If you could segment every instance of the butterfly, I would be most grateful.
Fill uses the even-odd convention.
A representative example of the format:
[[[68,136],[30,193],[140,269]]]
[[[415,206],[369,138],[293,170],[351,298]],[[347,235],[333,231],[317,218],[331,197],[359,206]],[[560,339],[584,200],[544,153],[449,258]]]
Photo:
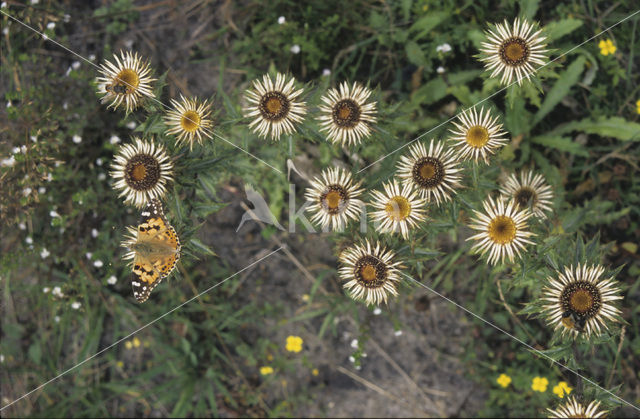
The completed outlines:
[[[146,206],[141,213],[141,219],[137,228],[128,227],[129,238],[121,244],[130,250],[125,256],[126,259],[132,259],[132,286],[134,296],[139,303],[145,302],[154,288],[160,283],[162,279],[170,275],[179,259],[181,246],[176,231],[168,222],[164,214],[161,202],[153,198]]]

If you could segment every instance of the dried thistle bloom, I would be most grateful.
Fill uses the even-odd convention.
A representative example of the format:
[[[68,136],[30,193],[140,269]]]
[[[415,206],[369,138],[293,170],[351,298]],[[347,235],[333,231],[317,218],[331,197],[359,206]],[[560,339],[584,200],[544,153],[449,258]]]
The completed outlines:
[[[579,264],[575,269],[571,266],[565,267],[564,272],[556,272],[556,277],[547,278],[548,284],[544,287],[542,300],[547,303],[544,308],[548,323],[556,330],[561,329],[562,334],[569,333],[576,336],[583,331],[587,337],[601,334],[603,329],[608,330],[607,321],[616,322],[621,311],[614,305],[614,301],[622,299],[617,281],[612,278],[603,278],[604,268],[599,265],[588,266]]]
[[[425,210],[426,201],[418,196],[418,193],[411,184],[405,184],[401,189],[395,179],[383,185],[385,191],[372,191],[372,196],[373,200],[371,204],[376,210],[371,213],[373,221],[379,223],[379,231],[395,233],[399,230],[403,237],[407,240],[409,229],[416,227],[419,222],[426,219]]]
[[[150,77],[151,69],[147,61],[142,61],[137,53],[125,52],[121,51],[120,56],[114,55],[115,64],[107,60],[101,65],[99,71],[102,76],[95,78],[98,85],[98,93],[103,95],[101,99],[102,103],[110,102],[112,103],[107,107],[117,109],[120,105],[124,105],[127,113],[137,108],[145,97],[151,98],[155,97],[150,84],[157,79]]]
[[[532,215],[527,209],[519,210],[514,201],[505,202],[501,197],[494,201],[490,196],[483,202],[484,212],[474,210],[475,216],[470,227],[475,230],[479,230],[479,233],[466,239],[476,241],[471,250],[483,254],[489,252],[488,260],[490,264],[504,263],[505,256],[511,263],[515,256],[520,256],[520,250],[524,249],[526,244],[533,244],[528,238],[535,235],[528,231],[527,219]]]
[[[545,183],[544,177],[540,174],[533,175],[533,171],[522,171],[520,174],[520,181],[513,173],[501,187],[500,192],[503,197],[514,200],[520,209],[529,208],[533,215],[541,219],[547,218],[545,212],[551,210],[551,201],[553,194],[550,186]]]
[[[450,139],[456,143],[454,144],[458,149],[458,158],[462,160],[465,159],[473,159],[477,161],[481,158],[486,164],[488,161],[488,156],[494,154],[497,149],[505,144],[509,140],[504,136],[508,133],[502,130],[502,124],[497,124],[498,116],[492,118],[489,109],[484,114],[484,108],[481,108],[479,115],[476,111],[475,107],[459,114],[458,119],[459,123],[453,122],[457,130],[450,130],[454,137]]]
[[[172,174],[173,165],[162,146],[156,145],[151,141],[145,141],[134,137],[134,144],[125,144],[120,147],[114,159],[110,174],[115,181],[113,188],[121,191],[120,196],[125,196],[125,203],[130,203],[139,208],[143,207],[151,199],[163,197],[166,192],[166,184],[173,179]]]
[[[297,100],[302,93],[303,89],[294,90],[295,78],[290,78],[288,82],[283,74],[278,73],[274,82],[268,74],[263,76],[263,80],[253,80],[253,90],[247,90],[245,97],[250,104],[245,110],[245,116],[254,120],[248,126],[261,137],[269,137],[277,142],[282,134],[290,134],[296,131],[295,124],[302,122],[306,111],[305,103]]]
[[[497,24],[494,30],[489,30],[485,32],[488,41],[481,43],[481,59],[485,64],[486,70],[492,72],[490,77],[496,77],[502,73],[500,83],[509,85],[515,77],[519,86],[524,78],[528,79],[534,71],[533,64],[544,65],[546,60],[545,37],[541,34],[542,30],[534,31],[534,25],[523,19],[516,18],[511,27],[505,19],[504,24]]]
[[[421,197],[429,202],[434,201],[438,206],[442,202],[450,200],[451,196],[460,185],[460,170],[453,148],[443,152],[443,142],[430,141],[428,151],[423,143],[417,143],[410,147],[408,154],[401,157],[398,167],[398,177],[402,180],[404,185],[411,184],[417,190]]]
[[[357,300],[363,300],[368,304],[378,304],[382,302],[386,303],[389,295],[397,296],[396,284],[399,280],[399,268],[401,263],[395,260],[395,253],[382,247],[378,241],[373,245],[366,239],[364,242],[344,250],[339,257],[342,266],[339,270],[339,274],[343,280],[347,281],[343,287],[349,291],[351,297]]]
[[[322,113],[318,118],[320,120],[321,130],[327,132],[328,139],[332,142],[350,146],[359,144],[362,140],[371,134],[371,124],[375,123],[376,102],[366,102],[372,93],[369,89],[355,82],[351,87],[344,81],[338,89],[332,88],[322,97],[323,104],[318,107]]]
[[[196,99],[188,99],[181,95],[180,102],[172,99],[173,110],[168,110],[165,116],[165,122],[168,127],[167,134],[176,135],[176,143],[179,144],[183,142],[188,143],[191,151],[195,142],[202,145],[203,137],[211,138],[209,131],[212,125],[210,117],[211,113],[211,105],[206,101],[200,102]]]
[[[332,230],[341,230],[346,225],[348,221],[357,219],[358,215],[363,204],[358,198],[362,192],[360,186],[361,182],[353,183],[351,174],[345,170],[338,168],[330,168],[324,170],[320,176],[311,181],[311,187],[306,190],[305,195],[306,199],[311,203],[307,209],[313,212],[312,221],[317,222],[323,227],[331,226]]]

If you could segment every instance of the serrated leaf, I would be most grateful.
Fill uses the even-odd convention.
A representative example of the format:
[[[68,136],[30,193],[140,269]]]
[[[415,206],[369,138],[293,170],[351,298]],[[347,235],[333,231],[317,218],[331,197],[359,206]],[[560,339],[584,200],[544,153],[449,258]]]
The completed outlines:
[[[563,72],[550,91],[546,95],[542,105],[534,117],[532,125],[533,127],[544,118],[569,92],[572,86],[577,83],[583,71],[586,60],[585,56],[580,56],[571,63],[565,72]]]
[[[640,141],[640,124],[634,122],[628,121],[621,117],[602,117],[595,120],[589,118],[561,125],[552,131],[555,134],[563,134],[569,132],[576,131],[598,135],[604,137],[611,137],[626,141],[632,140],[635,141]]]
[[[521,13],[520,14],[526,19],[530,20],[534,18],[539,5],[539,0],[520,0],[519,4]]]
[[[547,43],[553,40],[556,40],[572,32],[583,24],[582,20],[570,18],[560,20],[551,22],[544,27],[543,32],[547,37]]]
[[[531,138],[531,142],[537,144],[578,155],[581,156],[588,156],[588,153],[584,146],[578,143],[567,137],[541,135],[543,136],[539,136]]]
[[[405,51],[407,55],[408,60],[412,63],[417,66],[425,66],[426,62],[425,54],[417,43],[413,41],[408,41],[405,46]]]
[[[409,29],[410,32],[418,32],[412,39],[417,40],[429,35],[431,31],[449,17],[452,14],[448,12],[432,12],[421,18],[416,21]]]
[[[199,240],[195,238],[191,238],[190,242],[194,247],[202,253],[205,254],[212,256],[217,256],[217,254],[206,245]]]

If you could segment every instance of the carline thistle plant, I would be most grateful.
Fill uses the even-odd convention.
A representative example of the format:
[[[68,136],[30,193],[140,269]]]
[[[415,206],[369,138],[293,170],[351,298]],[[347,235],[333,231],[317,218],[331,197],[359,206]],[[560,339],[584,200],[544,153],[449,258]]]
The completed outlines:
[[[511,141],[496,110],[488,105],[479,108],[473,106],[460,112],[450,128],[446,139],[415,142],[397,161],[396,170],[375,187],[367,184],[367,173],[355,173],[352,168],[325,168],[311,183],[305,194],[313,222],[342,234],[350,234],[349,224],[356,220],[363,205],[371,210],[370,220],[378,224],[374,233],[340,251],[338,273],[348,295],[369,305],[385,303],[398,295],[401,268],[405,268],[402,255],[413,248],[412,238],[441,215],[446,204],[457,204],[457,193],[470,188],[470,170],[489,170],[496,164],[495,156]],[[307,103],[306,93],[293,76],[277,73],[254,80],[244,96],[244,116],[256,140],[263,138],[277,142],[284,136],[294,136],[310,126],[335,148],[355,149],[377,138],[376,124],[384,123],[368,83],[343,81],[337,88],[329,88],[317,104]],[[191,153],[194,143],[202,145],[205,138],[212,139],[212,104],[206,100],[190,99],[181,95],[179,101],[171,99],[172,108],[163,115],[164,131],[158,138],[133,138],[131,143],[122,145],[115,156],[111,174],[125,204],[144,208],[137,238],[128,240],[129,245],[142,245],[146,239],[139,232],[155,228],[158,234],[148,240],[160,240],[162,234],[168,233],[178,245],[163,249],[176,259],[167,273],[155,248],[146,248],[149,265],[133,267],[135,281],[146,276],[163,278],[171,272],[179,256],[178,234],[169,224],[162,210],[162,203],[172,191],[167,187],[173,180],[174,157],[169,155],[163,143],[173,137],[177,145],[188,144]],[[475,202],[465,201],[467,210],[463,217],[474,234],[468,237],[471,252],[480,254],[491,265],[515,268],[523,259],[530,258],[545,234],[537,223],[553,216],[555,194],[542,175],[518,167],[520,176],[513,174],[495,190],[478,188]],[[623,299],[614,278],[602,278],[602,266],[570,265],[549,280],[542,290],[546,305],[541,309],[552,329],[589,338],[609,329],[608,324],[619,321],[620,309],[613,303]],[[499,77],[501,84],[511,84],[515,78],[519,87],[534,77],[536,66],[546,64],[548,51],[542,31],[535,29],[536,25],[523,19],[516,19],[511,26],[506,22],[487,31],[480,57],[491,77]],[[115,109],[123,107],[128,114],[143,106],[146,99],[154,98],[150,65],[136,54],[122,52],[101,66],[98,89],[102,101]],[[141,260],[135,249],[126,255],[130,259]],[[407,240],[410,246],[394,249]],[[565,408],[577,411],[576,404]],[[148,282],[152,289],[158,283]],[[494,200],[492,192],[500,192]]]

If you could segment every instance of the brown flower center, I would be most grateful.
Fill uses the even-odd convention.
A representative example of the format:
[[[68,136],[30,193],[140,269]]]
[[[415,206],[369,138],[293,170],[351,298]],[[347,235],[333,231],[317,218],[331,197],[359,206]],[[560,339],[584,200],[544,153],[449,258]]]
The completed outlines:
[[[598,312],[601,306],[601,301],[602,301],[600,293],[596,286],[589,282],[585,281],[577,281],[567,285],[562,292],[560,299],[564,311],[572,313],[589,318],[595,316]]]
[[[191,110],[187,110],[187,111],[183,113],[181,120],[181,126],[184,131],[191,133],[195,132],[200,126],[201,119],[199,114],[195,111]]]
[[[517,190],[514,196],[516,202],[521,209],[528,207],[530,203],[533,205],[537,202],[537,195],[535,191],[531,188],[527,187],[522,187]]]
[[[320,197],[320,204],[324,210],[333,215],[339,213],[345,206],[348,200],[348,195],[346,189],[339,185],[329,185],[325,191]]]
[[[333,120],[336,125],[342,128],[352,128],[356,126],[360,120],[361,110],[359,105],[353,99],[342,99],[333,106]]]
[[[368,288],[377,288],[383,285],[387,278],[388,269],[385,263],[376,257],[370,255],[366,255],[361,257],[355,262],[354,275],[357,281],[362,285]]]
[[[130,69],[122,69],[118,74],[115,79],[113,86],[115,93],[133,93],[139,85],[139,79],[138,75],[134,70]]]
[[[483,147],[488,143],[489,139],[489,133],[487,129],[482,126],[476,125],[468,129],[466,136],[466,141],[471,147],[475,148],[479,148]]]
[[[290,101],[282,92],[272,91],[273,92],[268,92],[262,97],[259,105],[259,109],[264,119],[271,121],[279,121],[283,119],[288,115],[290,107]]]
[[[424,188],[429,189],[434,188],[441,184],[443,179],[444,179],[445,173],[443,164],[438,159],[431,157],[423,157],[414,164],[412,171],[412,175],[414,182]]]
[[[405,197],[401,196],[396,196],[391,198],[388,202],[385,207],[387,214],[392,220],[397,221],[403,221],[410,215],[411,211],[411,205],[409,201]]]
[[[145,191],[151,189],[156,185],[160,178],[160,164],[153,156],[146,154],[138,154],[128,159],[124,172],[125,174],[125,181],[129,187],[137,191]]]
[[[499,52],[502,62],[510,66],[519,66],[526,62],[529,57],[529,48],[525,40],[519,37],[513,37],[504,41],[500,47]]]
[[[515,239],[517,230],[514,220],[510,217],[499,215],[491,220],[488,229],[488,233],[489,237],[494,243],[502,245],[510,243]]]

